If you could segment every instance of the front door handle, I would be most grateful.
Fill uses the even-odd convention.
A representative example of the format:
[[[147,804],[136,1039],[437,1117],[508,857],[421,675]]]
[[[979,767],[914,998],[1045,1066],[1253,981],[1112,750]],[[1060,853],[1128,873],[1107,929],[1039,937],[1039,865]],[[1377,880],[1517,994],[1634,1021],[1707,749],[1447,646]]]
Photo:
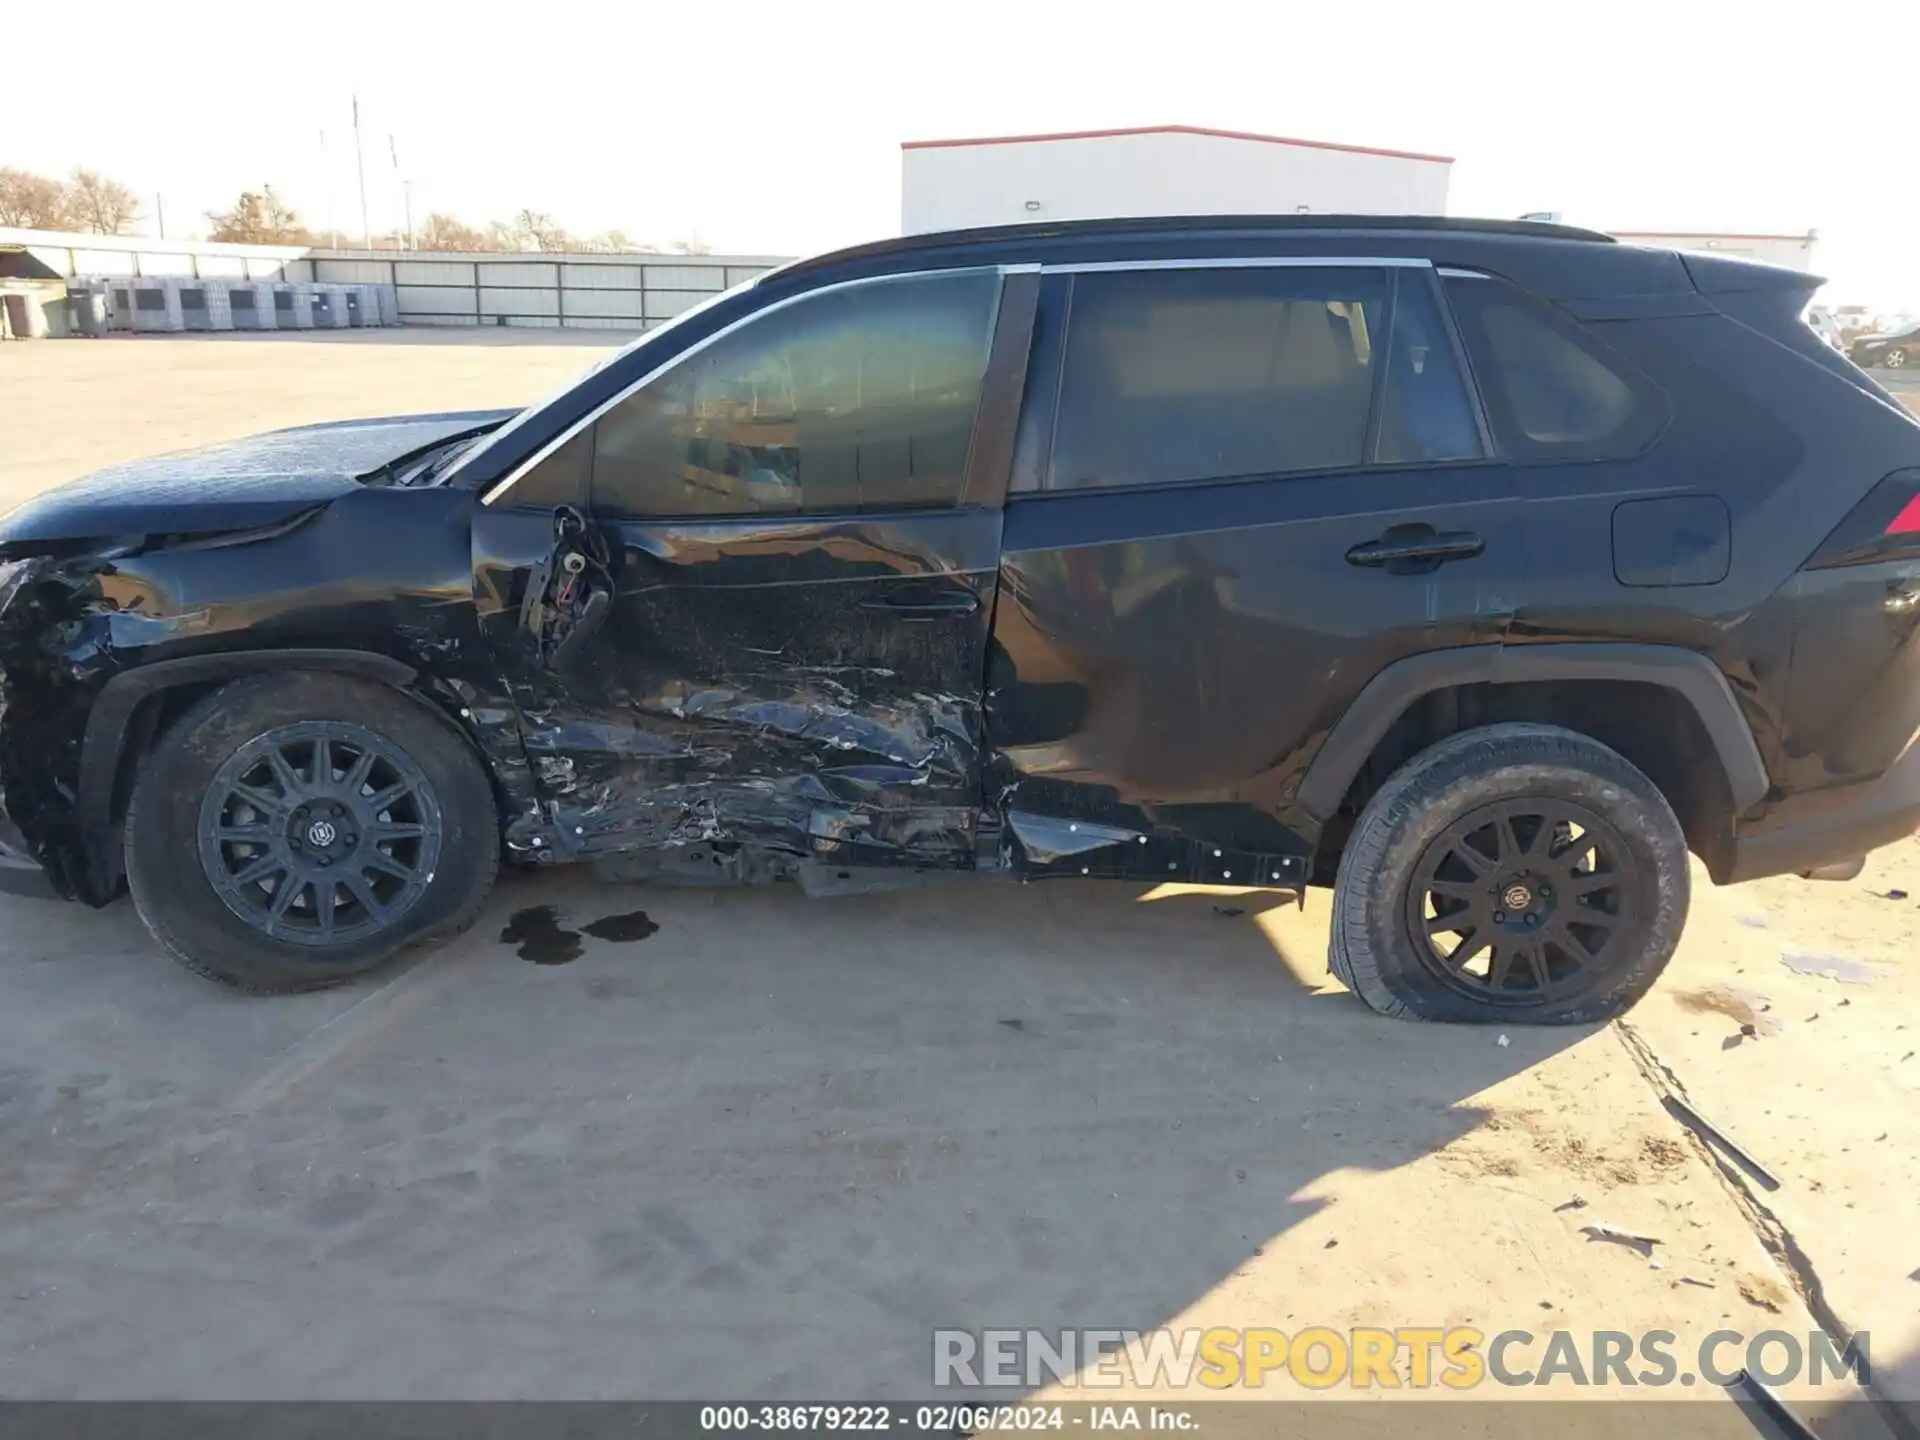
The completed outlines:
[[[928,619],[973,614],[979,607],[979,597],[967,591],[947,591],[936,594],[910,593],[893,597],[880,596],[862,601],[861,608],[904,618]]]
[[[1347,562],[1356,566],[1383,568],[1394,574],[1415,574],[1426,573],[1449,561],[1476,557],[1485,551],[1485,541],[1481,536],[1468,532],[1440,532],[1425,524],[1391,526],[1379,539],[1353,546],[1346,553]]]

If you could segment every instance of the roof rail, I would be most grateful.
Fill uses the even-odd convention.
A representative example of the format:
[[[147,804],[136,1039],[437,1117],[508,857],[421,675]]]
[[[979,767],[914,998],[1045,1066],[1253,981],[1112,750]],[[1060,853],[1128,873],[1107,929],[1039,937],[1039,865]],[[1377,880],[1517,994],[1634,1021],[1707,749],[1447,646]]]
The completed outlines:
[[[1498,235],[1613,244],[1615,237],[1596,231],[1544,222],[1416,215],[1265,214],[1151,216],[1027,223],[924,233],[879,240],[803,259],[787,268],[787,273],[802,272],[838,263],[929,250],[1036,240],[1208,232],[1221,234],[1332,230],[1370,233],[1420,231]]]

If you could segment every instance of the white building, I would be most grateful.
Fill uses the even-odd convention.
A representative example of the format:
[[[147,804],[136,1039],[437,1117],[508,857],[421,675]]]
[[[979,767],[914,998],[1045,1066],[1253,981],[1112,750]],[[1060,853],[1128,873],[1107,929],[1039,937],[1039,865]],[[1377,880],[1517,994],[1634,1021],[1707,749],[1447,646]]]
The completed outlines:
[[[902,231],[909,234],[1010,223],[1141,215],[1319,213],[1443,215],[1446,211],[1451,157],[1183,126],[1166,126],[1040,135],[913,141],[902,144]]]
[[[1810,230],[1802,234],[1758,234],[1690,231],[1672,232],[1611,232],[1619,241],[1648,247],[1698,251],[1731,256],[1807,271],[1813,267],[1813,248],[1818,232]]]

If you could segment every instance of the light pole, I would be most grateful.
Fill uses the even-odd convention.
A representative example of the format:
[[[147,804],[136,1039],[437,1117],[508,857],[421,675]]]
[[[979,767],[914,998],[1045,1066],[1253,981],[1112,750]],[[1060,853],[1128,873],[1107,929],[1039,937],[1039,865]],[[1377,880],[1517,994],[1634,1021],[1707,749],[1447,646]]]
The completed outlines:
[[[363,147],[361,141],[360,117],[356,93],[352,98],[352,107],[359,195],[363,226],[363,247],[368,250],[372,250],[370,224],[367,205]]]

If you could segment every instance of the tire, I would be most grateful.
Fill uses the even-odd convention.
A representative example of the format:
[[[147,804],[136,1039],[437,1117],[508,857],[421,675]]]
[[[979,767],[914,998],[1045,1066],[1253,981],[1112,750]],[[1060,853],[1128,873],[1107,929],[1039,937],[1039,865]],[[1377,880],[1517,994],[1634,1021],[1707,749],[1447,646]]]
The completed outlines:
[[[1366,806],[1340,858],[1329,957],[1331,971],[1372,1009],[1389,1017],[1470,1023],[1582,1024],[1624,1013],[1653,985],[1676,949],[1691,898],[1686,838],[1669,804],[1648,778],[1614,750],[1576,732],[1546,725],[1511,723],[1471,730],[1439,742],[1397,771]]]
[[[1906,351],[1899,347],[1895,347],[1885,352],[1880,363],[1885,367],[1891,369],[1902,369],[1907,366],[1908,358]]]
[[[202,699],[167,730],[143,765],[130,802],[124,841],[129,892],[145,925],[172,957],[196,973],[252,993],[284,993],[325,988],[364,975],[410,945],[456,933],[473,923],[494,882],[499,858],[498,820],[491,785],[479,761],[449,724],[413,699],[375,682],[316,672],[286,672],[239,679]],[[319,779],[320,740],[326,740],[326,779]]]

